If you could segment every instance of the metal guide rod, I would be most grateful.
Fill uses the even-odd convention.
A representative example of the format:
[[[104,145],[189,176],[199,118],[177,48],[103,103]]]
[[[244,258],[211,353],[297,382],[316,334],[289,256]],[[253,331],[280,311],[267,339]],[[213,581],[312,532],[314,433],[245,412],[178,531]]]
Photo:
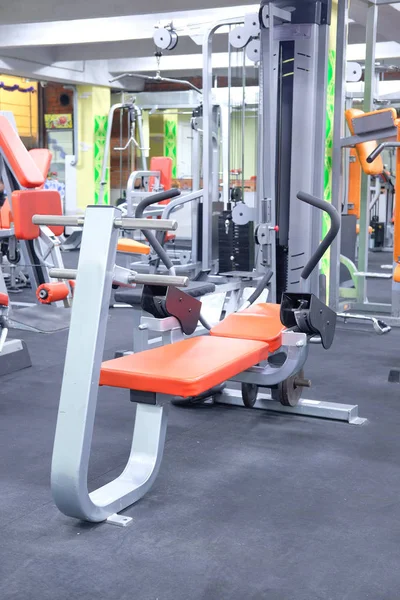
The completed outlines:
[[[178,228],[178,224],[176,220],[154,219],[150,219],[141,218],[139,219],[126,217],[124,218],[118,218],[114,220],[114,226],[118,228],[127,229],[149,229],[161,231],[174,231]],[[67,216],[45,215],[33,215],[32,220],[33,224],[37,225],[58,226],[72,226],[76,227],[84,225],[84,217],[80,216]]]
[[[33,215],[32,219],[32,223],[36,225],[57,226],[83,226],[84,222],[84,218],[80,216],[43,215]]]
[[[128,277],[129,283],[136,283],[140,284],[174,286],[184,287],[188,287],[190,281],[188,277],[182,276],[175,276],[159,274],[144,274],[135,272]]]
[[[375,78],[375,58],[377,27],[378,8],[375,4],[368,3],[366,34],[366,55],[364,77],[364,111],[369,112],[373,110],[374,106]],[[368,271],[368,253],[369,231],[369,203],[370,177],[362,171],[361,180],[360,226],[359,240],[358,271]],[[366,301],[366,279],[361,279],[358,289],[358,294],[357,301],[363,303]]]
[[[57,279],[72,279],[72,280],[76,279],[77,275],[77,269],[62,269],[54,268],[49,270],[49,274],[50,278]]]
[[[345,82],[346,64],[347,34],[348,6],[348,0],[343,0],[338,3],[336,48],[335,83],[334,113],[333,132],[332,165],[332,189],[331,194],[333,207],[340,213],[343,199],[346,204],[348,202],[347,191],[343,186],[348,186],[348,150],[345,158],[346,172],[343,179],[343,159],[340,144],[340,140],[344,131]],[[338,311],[339,297],[340,269],[340,231],[330,248],[329,287],[329,305],[334,311]]]
[[[225,19],[213,24],[205,34],[203,40],[203,108],[203,187],[204,191],[202,223],[203,227],[202,254],[202,270],[209,271],[212,265],[212,213],[213,171],[213,105],[212,82],[212,46],[213,34],[217,30],[225,25],[238,25],[244,23],[244,16],[230,19]]]
[[[114,223],[115,227],[120,227],[123,229],[146,229],[164,231],[173,231],[177,230],[178,226],[177,221],[173,220],[154,219],[140,218],[133,218],[125,217],[127,218],[115,219]]]
[[[188,287],[190,279],[185,276],[176,276],[152,274],[144,274],[133,272],[131,272],[128,278],[129,283],[156,285]],[[60,269],[54,268],[49,270],[50,277],[54,279],[69,279],[73,280],[77,279],[78,269]]]

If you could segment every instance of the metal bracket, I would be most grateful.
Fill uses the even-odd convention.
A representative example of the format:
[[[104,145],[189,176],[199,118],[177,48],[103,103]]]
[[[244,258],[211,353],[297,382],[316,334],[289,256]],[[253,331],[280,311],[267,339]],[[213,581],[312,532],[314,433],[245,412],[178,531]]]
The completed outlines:
[[[274,21],[273,26],[277,24],[284,23],[291,23],[291,12],[274,6],[266,5],[261,8],[260,16],[261,24],[264,28],[270,28],[270,18],[272,14]]]
[[[119,527],[126,527],[132,524],[133,523],[133,519],[131,517],[127,517],[120,515],[116,513],[107,518],[106,521],[109,524]]]

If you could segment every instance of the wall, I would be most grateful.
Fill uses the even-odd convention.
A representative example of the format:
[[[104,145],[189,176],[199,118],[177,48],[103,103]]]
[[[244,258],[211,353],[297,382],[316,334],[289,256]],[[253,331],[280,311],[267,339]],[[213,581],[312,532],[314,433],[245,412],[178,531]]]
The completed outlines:
[[[108,113],[110,105],[110,90],[107,88],[91,86],[77,86],[78,100],[78,128],[79,150],[79,161],[76,169],[77,173],[77,207],[83,209],[89,204],[97,204],[99,197],[101,166],[103,156]],[[105,201],[108,202],[108,187]]]
[[[27,81],[23,78],[0,74],[0,81],[7,86],[12,86],[17,85],[24,89],[31,87],[35,90],[34,92],[8,91],[0,88],[0,110],[13,112],[16,122],[19,134],[27,146],[30,148],[37,146],[38,130],[38,84],[35,82]]]
[[[43,88],[44,110],[44,114],[73,114],[73,91],[65,88],[63,84],[55,83],[49,83]],[[69,105],[65,106],[61,104],[60,97],[66,94],[69,98]]]

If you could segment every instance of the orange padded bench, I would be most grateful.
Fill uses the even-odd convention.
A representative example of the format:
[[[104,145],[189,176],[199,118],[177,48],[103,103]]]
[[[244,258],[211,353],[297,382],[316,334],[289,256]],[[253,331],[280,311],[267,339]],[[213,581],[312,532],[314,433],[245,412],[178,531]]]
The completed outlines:
[[[282,344],[282,332],[285,328],[280,321],[280,305],[262,303],[252,306],[242,312],[230,315],[212,329],[209,336],[192,338],[162,347],[126,356],[103,363],[100,378],[100,385],[187,397],[196,396],[229,379],[251,367],[267,359],[269,354],[276,351]]]
[[[117,251],[122,253],[126,253],[146,255],[150,255],[150,248],[149,246],[138,241],[127,238],[119,238],[117,245]]]
[[[382,157],[380,154],[371,164],[366,161],[368,157],[377,147],[377,142],[372,140],[360,143],[355,145],[355,149],[360,163],[363,170],[367,175],[377,176],[383,172],[384,168]],[[354,135],[354,120],[382,112],[391,112],[393,119],[393,126],[397,117],[396,109],[392,108],[384,109],[370,113],[366,113],[359,109],[352,108],[345,111],[345,118],[351,134]]]
[[[211,330],[211,336],[253,340],[267,342],[268,344],[270,353],[275,352],[282,344],[282,333],[285,329],[280,320],[280,305],[264,303],[252,306],[242,312],[234,313],[228,316]]]
[[[39,169],[34,160],[25,147],[18,134],[13,127],[8,119],[4,116],[0,114],[0,147],[8,164],[20,185],[27,188],[35,188],[43,185],[46,178]]]
[[[165,394],[187,398],[198,395],[216,386],[255,365],[267,359],[269,352],[268,344],[260,341],[204,336],[187,339],[180,342],[111,360],[103,363],[100,376],[100,385]]]

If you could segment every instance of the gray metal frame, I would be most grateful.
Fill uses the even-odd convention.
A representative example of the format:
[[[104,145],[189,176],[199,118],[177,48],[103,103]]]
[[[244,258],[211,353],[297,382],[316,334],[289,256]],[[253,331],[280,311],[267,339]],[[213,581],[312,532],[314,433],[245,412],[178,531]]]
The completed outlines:
[[[217,130],[217,107],[214,106],[212,95],[212,46],[213,36],[216,31],[225,25],[237,25],[244,22],[244,18],[239,18],[227,19],[214,24],[210,28],[205,34],[203,42],[203,152],[203,188],[204,192],[203,207],[203,216],[202,267],[203,271],[208,272],[212,270],[212,202],[218,199],[219,177],[219,150],[216,146],[215,133]]]
[[[167,408],[164,404],[169,398],[162,394],[151,395],[157,404],[147,404],[149,393],[131,391],[131,400],[137,400],[136,417],[130,454],[126,466],[120,476],[93,492],[88,491],[88,469],[98,395],[98,386],[103,355],[111,290],[116,271],[115,264],[119,225],[124,225],[120,210],[112,207],[87,207],[85,215],[81,249],[64,371],[53,452],[51,479],[52,493],[57,506],[65,515],[93,522],[107,521],[115,525],[126,526],[133,520],[129,517],[116,514],[140,499],[152,486],[159,470],[165,441],[167,422]],[[305,334],[288,331],[283,333],[281,350],[287,354],[283,367],[275,368],[266,362],[260,367],[256,366],[234,377],[232,381],[248,382],[268,387],[299,371],[304,364],[308,353],[308,340]],[[298,412],[361,423],[362,419],[354,421],[356,407],[308,401],[308,409],[304,400],[299,407]],[[236,403],[234,394],[229,391],[217,401]],[[172,228],[174,224],[169,221],[158,221],[158,227]],[[120,268],[118,272],[129,280],[129,272]],[[39,216],[34,219],[41,224],[50,218]],[[127,225],[135,227],[134,220],[126,218]],[[137,220],[137,226],[145,226],[142,220]],[[64,277],[66,272],[60,272],[57,276]]]

